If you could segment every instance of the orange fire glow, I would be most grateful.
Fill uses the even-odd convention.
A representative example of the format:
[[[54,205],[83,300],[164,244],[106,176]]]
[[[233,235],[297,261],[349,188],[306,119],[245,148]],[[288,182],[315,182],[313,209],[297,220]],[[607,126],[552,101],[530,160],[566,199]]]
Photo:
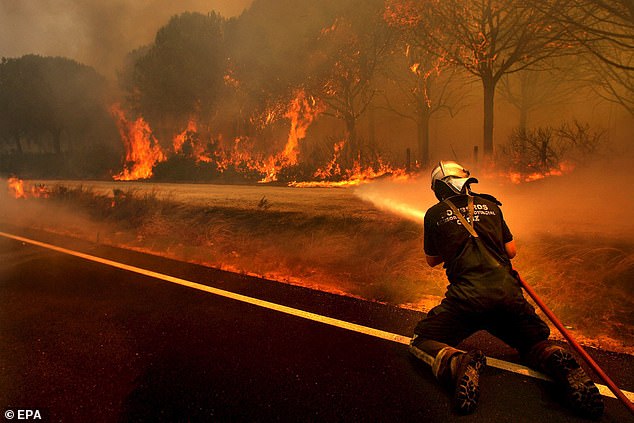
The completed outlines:
[[[341,175],[341,170],[339,165],[337,162],[345,144],[345,140],[341,140],[333,145],[333,157],[326,166],[317,170],[313,176],[320,179],[327,179],[336,176]]]
[[[282,167],[295,165],[298,161],[299,147],[299,142],[306,137],[307,131],[309,127],[315,119],[325,108],[312,97],[307,96],[304,90],[301,89],[296,92],[295,97],[291,102],[284,116],[292,121],[287,141],[284,150],[276,157],[270,157],[265,162],[265,177],[260,181],[261,183],[276,181],[277,175]]]
[[[197,162],[204,162],[208,163],[213,160],[209,152],[205,150],[205,146],[196,135],[198,134],[198,124],[196,119],[192,117],[189,120],[186,129],[174,137],[173,142],[174,153],[179,153],[183,152],[183,145],[189,141],[192,151],[191,153]]]
[[[317,170],[313,176],[321,181],[295,182],[288,183],[291,187],[339,187],[354,186],[369,182],[380,177],[389,177],[395,180],[402,180],[410,178],[407,171],[401,168],[396,168],[384,162],[379,157],[375,166],[370,166],[363,168],[358,160],[355,161],[351,169],[342,170],[337,161],[345,144],[345,140],[336,143],[333,148],[333,157],[329,163],[324,167]],[[340,179],[341,180],[331,181],[332,178]]]
[[[111,109],[111,112],[115,118],[119,131],[121,137],[124,142],[126,150],[126,161],[123,171],[113,177],[116,180],[125,181],[143,179],[147,179],[152,176],[154,166],[158,163],[166,160],[166,156],[161,149],[156,138],[152,135],[152,131],[148,123],[141,116],[132,122],[128,121],[124,113],[118,105],[114,105]]]
[[[120,134],[126,148],[126,160],[123,171],[114,176],[114,180],[127,180],[146,179],[152,177],[154,167],[157,163],[167,160],[167,153],[181,154],[187,151],[187,155],[199,162],[214,163],[218,172],[223,173],[229,169],[247,175],[262,175],[260,183],[276,182],[281,171],[299,163],[300,143],[306,138],[308,129],[315,120],[326,109],[323,104],[302,89],[295,91],[295,96],[286,107],[277,105],[269,109],[258,122],[266,125],[279,120],[282,116],[291,122],[285,146],[279,153],[270,155],[255,153],[254,140],[248,137],[235,137],[232,142],[224,140],[222,134],[216,134],[210,141],[200,135],[200,125],[195,117],[190,118],[186,128],[172,139],[173,150],[163,151],[148,124],[142,117],[130,122],[117,104],[112,107],[112,114],[116,119]],[[360,160],[355,161],[352,168],[344,170],[339,160],[346,142],[342,140],[333,145],[333,156],[327,164],[316,171],[313,176],[318,181],[308,182],[290,182],[289,186],[321,186],[328,187],[357,185],[385,175],[395,178],[407,176],[405,170],[392,167],[379,158],[373,165],[364,167],[360,164]]]
[[[14,198],[19,199],[25,199],[29,197],[40,198],[49,198],[49,192],[47,187],[41,184],[30,185],[26,183],[22,180],[14,176],[8,178],[8,188],[9,192]]]
[[[501,175],[507,177],[514,184],[518,184],[527,182],[531,182],[549,177],[556,176],[560,176],[571,173],[575,168],[574,164],[567,162],[561,162],[556,168],[550,169],[546,171],[540,172],[525,173],[515,172],[510,172],[506,174]]]
[[[190,118],[188,122],[187,128],[182,132],[174,137],[173,144],[175,153],[178,153],[182,151],[183,145],[187,139],[187,134],[193,132],[197,132],[197,124],[195,118]]]
[[[8,180],[8,185],[9,191],[15,199],[23,198],[27,198],[24,189],[24,184],[22,180],[16,177],[10,177]]]
[[[418,2],[411,0],[401,0],[397,1],[391,0],[387,0],[384,16],[385,21],[394,26],[409,27],[414,27],[419,24],[423,17],[421,10],[421,6]]]
[[[291,126],[287,142],[284,150],[283,155],[288,161],[292,165],[297,163],[297,157],[299,153],[298,145],[300,140],[305,139],[308,128],[319,114],[324,110],[324,107],[321,105],[312,97],[307,98],[306,94],[304,90],[299,90],[291,103],[285,116],[291,120]]]

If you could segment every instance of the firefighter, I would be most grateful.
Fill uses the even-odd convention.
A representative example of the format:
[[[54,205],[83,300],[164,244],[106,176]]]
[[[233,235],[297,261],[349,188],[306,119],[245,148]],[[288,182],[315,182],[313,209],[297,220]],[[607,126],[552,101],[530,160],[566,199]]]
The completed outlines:
[[[474,412],[478,402],[480,373],[487,362],[482,350],[460,351],[456,347],[461,341],[477,331],[484,329],[517,350],[524,361],[530,366],[549,375],[563,392],[567,404],[578,413],[591,418],[599,418],[603,412],[603,402],[598,389],[568,351],[549,340],[550,329],[536,314],[534,309],[524,298],[518,278],[511,265],[511,260],[516,254],[515,242],[500,209],[501,203],[491,195],[472,193],[470,185],[477,182],[463,166],[451,161],[441,161],[431,172],[431,186],[439,202],[427,211],[424,221],[424,249],[427,263],[433,267],[443,262],[449,282],[445,296],[439,305],[433,308],[416,326],[409,350],[417,358],[429,364],[435,377],[452,392],[453,407],[461,414]]]

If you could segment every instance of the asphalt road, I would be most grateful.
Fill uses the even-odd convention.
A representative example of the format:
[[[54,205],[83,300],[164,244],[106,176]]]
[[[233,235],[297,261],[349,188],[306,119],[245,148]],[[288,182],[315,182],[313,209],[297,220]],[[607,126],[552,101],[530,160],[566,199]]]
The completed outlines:
[[[488,367],[482,377],[482,399],[475,414],[463,418],[452,413],[448,395],[434,380],[427,368],[411,359],[405,345],[226,298],[9,239],[0,236],[0,411],[38,410],[45,421],[82,422],[312,421],[387,421],[570,422],[583,421],[558,404],[551,383]],[[21,231],[21,235],[173,276],[359,324],[409,336],[421,314],[415,312],[225,272],[157,257],[39,233]],[[634,389],[634,357],[593,350],[592,355],[624,390]],[[478,344],[492,357],[516,360],[513,350],[480,333],[466,341],[465,349]],[[606,398],[604,422],[634,422],[632,415],[615,399]],[[16,233],[16,229],[3,227],[2,231]]]

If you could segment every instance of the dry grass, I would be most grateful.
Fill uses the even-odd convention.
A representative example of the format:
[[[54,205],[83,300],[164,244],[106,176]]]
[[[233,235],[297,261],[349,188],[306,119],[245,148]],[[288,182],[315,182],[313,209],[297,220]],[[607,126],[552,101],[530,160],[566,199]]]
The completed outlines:
[[[319,204],[310,208],[293,206],[289,199],[282,208],[277,201],[269,201],[266,208],[258,202],[245,199],[232,208],[226,195],[216,202],[193,201],[185,202],[152,190],[131,188],[114,193],[83,186],[54,188],[50,200],[11,200],[13,212],[4,207],[1,219],[15,222],[17,213],[24,220],[26,205],[53,210],[72,210],[72,218],[65,218],[61,212],[51,213],[34,212],[33,218],[23,224],[94,239],[97,232],[99,242],[141,250],[215,267],[257,275],[323,290],[420,309],[427,309],[440,301],[447,283],[443,270],[427,268],[422,251],[422,227],[418,224],[378,211],[371,206],[350,200],[351,207],[346,210],[343,194],[336,193],[337,205]],[[621,239],[565,235],[559,236],[536,234],[522,241],[515,265],[558,316],[588,343],[600,343],[612,350],[634,352],[634,242]],[[324,195],[322,190],[309,193],[316,198]]]
[[[519,268],[528,270],[522,272],[524,276],[565,324],[571,327],[589,339],[595,339],[594,343],[607,342],[606,337],[619,340],[626,349],[634,351],[634,243],[610,238],[590,238],[571,235],[565,236],[542,235],[536,237],[524,245],[515,265]]]

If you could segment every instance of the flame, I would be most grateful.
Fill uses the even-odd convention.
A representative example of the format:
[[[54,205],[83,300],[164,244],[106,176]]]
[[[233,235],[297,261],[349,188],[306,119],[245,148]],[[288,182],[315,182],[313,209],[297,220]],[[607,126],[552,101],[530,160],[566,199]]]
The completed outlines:
[[[188,122],[187,128],[182,132],[174,137],[173,141],[174,153],[178,153],[182,151],[183,145],[187,139],[188,133],[196,133],[198,130],[198,126],[196,121],[194,118],[190,118]]]
[[[318,169],[313,176],[317,178],[323,179],[327,179],[336,176],[341,175],[341,170],[339,165],[337,161],[345,144],[345,140],[342,140],[334,144],[333,149],[333,156],[329,163],[323,168]]]
[[[178,154],[183,152],[183,146],[187,141],[192,148],[191,155],[197,162],[206,162],[208,163],[213,161],[213,159],[203,143],[198,136],[198,124],[196,119],[193,117],[188,120],[187,128],[173,138],[173,143],[174,153]]]
[[[324,105],[301,89],[296,91],[294,97],[285,108],[279,105],[268,109],[266,116],[259,117],[257,121],[265,123],[276,121],[281,115],[290,121],[290,127],[284,148],[277,154],[267,155],[254,153],[254,140],[245,136],[239,136],[228,142],[223,139],[222,134],[218,134],[209,140],[205,140],[200,136],[199,125],[195,117],[190,118],[185,129],[173,137],[172,142],[173,150],[162,151],[147,122],[141,116],[133,122],[127,120],[123,111],[116,105],[112,107],[112,114],[116,118],[121,137],[126,147],[126,162],[122,171],[113,178],[117,180],[133,180],[150,178],[157,163],[167,160],[167,153],[178,154],[186,154],[197,161],[215,164],[217,172],[222,173],[230,169],[249,178],[260,177],[259,183],[276,182],[281,171],[299,163],[300,144],[306,137],[309,128],[315,120],[325,109]],[[313,177],[319,181],[307,182],[292,182],[288,185],[298,187],[307,186],[355,186],[383,176],[394,178],[407,177],[406,170],[392,167],[379,158],[371,165],[362,165],[359,160],[354,161],[352,168],[344,170],[339,162],[346,141],[342,140],[334,144],[332,158],[326,165],[314,172]]]
[[[308,128],[320,113],[324,110],[324,106],[316,101],[314,97],[308,97],[303,89],[295,91],[295,97],[290,103],[284,117],[288,118],[291,122],[289,133],[284,150],[276,157],[268,157],[264,164],[265,176],[260,182],[263,183],[275,181],[280,170],[285,167],[294,165],[298,163],[299,147],[299,142],[306,137]]]
[[[342,171],[340,166],[337,162],[345,144],[345,139],[334,144],[333,149],[333,156],[329,163],[324,167],[317,170],[313,176],[322,179],[321,181],[292,182],[287,185],[294,187],[337,187],[356,186],[373,180],[382,177],[389,177],[394,180],[401,180],[410,179],[406,170],[401,168],[396,168],[385,162],[379,157],[375,165],[373,166],[362,167],[359,160],[355,160],[351,169],[347,169]],[[340,180],[332,181],[327,179],[336,178]]]
[[[23,198],[27,198],[24,190],[24,184],[22,180],[16,177],[10,177],[8,180],[8,185],[9,191],[16,199]]]
[[[423,15],[421,9],[421,5],[417,2],[413,0],[387,0],[385,6],[384,15],[384,19],[389,25],[410,28],[416,27],[423,20]]]
[[[304,89],[297,91],[295,98],[291,102],[288,110],[285,116],[291,120],[291,126],[287,142],[282,156],[287,160],[290,165],[296,164],[299,151],[298,147],[299,141],[305,138],[309,127],[315,119],[324,109],[322,105],[317,103],[313,97],[307,98]]]
[[[548,177],[559,176],[571,173],[575,168],[574,164],[565,161],[558,164],[556,168],[555,168],[540,172],[525,173],[515,172],[502,173],[501,176],[506,177],[514,184],[519,184],[543,179]]]
[[[29,188],[27,184],[22,180],[14,176],[8,178],[8,188],[10,193],[14,198],[18,199],[22,198],[25,199],[29,197],[42,198],[49,198],[49,193],[48,189],[45,185],[39,184],[33,185]]]
[[[127,181],[132,180],[147,179],[152,176],[154,166],[158,163],[166,160],[166,156],[161,149],[156,138],[152,135],[152,131],[148,123],[141,116],[133,122],[128,121],[124,113],[116,103],[110,110],[116,120],[120,135],[126,147],[126,163],[122,172],[114,176],[113,179]]]

